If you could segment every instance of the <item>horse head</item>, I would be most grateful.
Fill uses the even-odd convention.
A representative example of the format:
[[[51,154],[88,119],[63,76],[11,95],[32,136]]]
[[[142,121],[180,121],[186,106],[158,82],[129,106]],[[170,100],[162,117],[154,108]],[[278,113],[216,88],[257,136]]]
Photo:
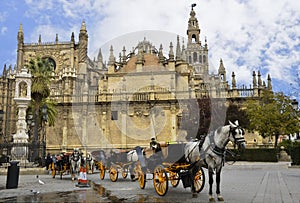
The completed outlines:
[[[245,132],[244,131],[239,125],[238,120],[236,120],[233,124],[230,120],[229,123],[230,127],[229,134],[229,140],[238,145],[238,147],[244,149],[246,146],[246,144],[244,136]]]

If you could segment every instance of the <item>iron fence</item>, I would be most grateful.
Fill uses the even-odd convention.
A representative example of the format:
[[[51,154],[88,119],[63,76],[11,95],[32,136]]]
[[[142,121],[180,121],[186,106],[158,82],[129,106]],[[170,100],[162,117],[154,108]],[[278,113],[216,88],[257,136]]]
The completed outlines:
[[[22,157],[22,159],[27,160],[34,163],[39,165],[40,166],[45,166],[46,147],[46,143],[41,142],[36,144],[34,143],[0,143],[0,164],[9,162],[15,159],[15,157],[13,156]],[[35,158],[34,156],[34,151],[37,150],[38,154]],[[17,150],[22,148],[27,150]],[[14,151],[15,155],[11,153]],[[22,153],[23,154],[18,154],[18,153]]]

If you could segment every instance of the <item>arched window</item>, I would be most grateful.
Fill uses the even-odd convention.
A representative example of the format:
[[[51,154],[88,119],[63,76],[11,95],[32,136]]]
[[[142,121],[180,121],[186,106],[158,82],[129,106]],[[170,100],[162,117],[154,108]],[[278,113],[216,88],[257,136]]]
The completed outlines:
[[[192,43],[194,43],[196,42],[196,35],[194,33],[192,36],[192,41],[191,39]]]
[[[190,55],[189,57],[189,61],[190,65],[192,63],[192,59]]]
[[[203,55],[203,63],[206,63],[206,57],[207,56]]]
[[[52,66],[53,70],[56,70],[56,64],[55,60],[49,57],[44,57],[43,59],[49,60],[48,61],[51,66]]]
[[[199,62],[202,63],[202,55],[199,55]]]
[[[197,62],[197,53],[195,51],[193,54],[193,61],[194,63]]]

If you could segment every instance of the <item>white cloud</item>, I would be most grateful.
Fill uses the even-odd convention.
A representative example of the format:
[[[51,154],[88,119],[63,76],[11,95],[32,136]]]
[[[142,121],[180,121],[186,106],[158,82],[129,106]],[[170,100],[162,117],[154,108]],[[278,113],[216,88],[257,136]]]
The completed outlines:
[[[1,35],[3,35],[7,33],[8,28],[6,27],[1,27],[1,32],[0,30]]]
[[[204,0],[197,3],[195,9],[201,31],[201,41],[207,36],[210,57],[211,69],[215,72],[219,65],[220,58],[222,58],[227,71],[227,78],[231,81],[231,74],[234,70],[238,83],[250,84],[249,77],[252,82],[252,71],[260,70],[263,74],[262,78],[266,79],[268,73],[274,78],[281,80],[293,80],[293,68],[299,67],[300,34],[300,2],[288,0],[255,0],[249,1],[227,0]],[[186,36],[187,22],[189,17],[190,7],[194,0],[185,1],[161,0],[116,0],[112,1],[106,0],[61,0],[51,1],[25,0],[30,7],[29,17],[36,19],[37,27],[33,29],[32,37],[36,41],[40,32],[43,41],[49,39],[54,41],[56,32],[59,34],[59,40],[69,40],[73,30],[77,39],[82,20],[86,21],[89,38],[89,53],[92,59],[100,47],[110,40],[123,35],[139,31],[140,35],[146,30],[157,30]],[[174,47],[176,43],[175,38],[169,39],[163,39],[164,51],[168,51],[168,44],[172,39]],[[116,48],[114,53],[116,57],[120,51]],[[136,38],[136,43],[144,38]],[[153,44],[158,48],[159,44]],[[128,51],[132,47],[126,47]]]
[[[0,22],[4,22],[5,21],[7,16],[7,12],[0,12]]]

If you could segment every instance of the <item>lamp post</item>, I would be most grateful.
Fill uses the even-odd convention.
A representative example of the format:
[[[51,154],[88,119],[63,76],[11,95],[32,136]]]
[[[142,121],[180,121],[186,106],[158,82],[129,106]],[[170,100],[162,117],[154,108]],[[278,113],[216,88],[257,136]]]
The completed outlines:
[[[42,143],[43,151],[42,155],[43,153],[42,160],[42,166],[45,166],[46,149],[46,123],[48,119],[47,106],[45,103],[42,108]]]
[[[32,128],[34,127],[35,123],[33,121],[33,116],[32,112],[29,112],[27,116],[27,124],[29,129],[28,130],[28,134],[30,139],[32,140],[33,148],[35,147],[34,144],[34,138],[32,138]],[[34,161],[33,156],[33,154],[30,154],[30,161]]]

